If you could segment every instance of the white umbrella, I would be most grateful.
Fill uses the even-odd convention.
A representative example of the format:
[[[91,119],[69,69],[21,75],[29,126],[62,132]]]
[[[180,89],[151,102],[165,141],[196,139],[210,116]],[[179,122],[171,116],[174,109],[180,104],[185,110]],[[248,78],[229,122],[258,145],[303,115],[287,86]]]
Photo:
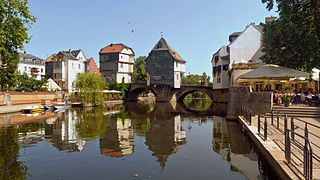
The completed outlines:
[[[49,90],[47,91],[54,91],[59,90],[60,92],[61,88],[50,78],[49,77],[48,82],[43,86],[45,87]]]

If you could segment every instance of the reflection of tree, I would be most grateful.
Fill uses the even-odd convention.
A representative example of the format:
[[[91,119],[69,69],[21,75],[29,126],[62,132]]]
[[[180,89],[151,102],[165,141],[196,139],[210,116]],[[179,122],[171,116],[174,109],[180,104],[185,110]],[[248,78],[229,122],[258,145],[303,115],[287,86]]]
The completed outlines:
[[[186,107],[190,109],[190,110],[197,111],[204,111],[208,109],[211,105],[212,102],[210,98],[198,99],[185,98],[183,101]]]
[[[17,180],[25,179],[29,174],[26,172],[28,172],[28,168],[23,164],[23,162],[18,161],[19,154],[19,150],[20,148],[18,142],[18,130],[15,128],[9,128],[11,129],[1,130],[0,131],[0,179]]]
[[[104,115],[105,109],[103,108],[94,108],[96,109],[86,110],[87,111],[82,110],[77,112],[77,117],[78,115],[79,120],[76,127],[77,127],[77,131],[79,135],[81,138],[90,139],[94,139],[98,137],[102,137],[106,130],[107,125],[110,120],[111,115],[105,116]]]

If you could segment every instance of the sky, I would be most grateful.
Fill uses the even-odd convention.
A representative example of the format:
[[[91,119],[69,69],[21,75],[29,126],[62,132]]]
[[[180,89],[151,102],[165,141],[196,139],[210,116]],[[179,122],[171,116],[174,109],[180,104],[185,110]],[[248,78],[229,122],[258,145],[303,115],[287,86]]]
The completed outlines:
[[[212,76],[211,59],[213,54],[223,45],[228,45],[228,37],[231,33],[244,30],[249,23],[253,22],[257,24],[264,21],[265,17],[272,16],[278,16],[276,12],[267,10],[260,0],[49,0],[29,0],[29,6],[31,13],[38,18],[36,22],[29,31],[32,38],[29,44],[26,44],[25,49],[27,53],[44,59],[48,58],[51,54],[70,49],[81,49],[84,51],[86,58],[93,57],[99,67],[99,50],[112,43],[122,43],[132,48],[135,53],[135,58],[142,56],[147,56],[151,50],[159,40],[162,32],[163,36],[170,45],[181,57],[187,61],[186,68],[186,74],[201,74],[204,72]]]

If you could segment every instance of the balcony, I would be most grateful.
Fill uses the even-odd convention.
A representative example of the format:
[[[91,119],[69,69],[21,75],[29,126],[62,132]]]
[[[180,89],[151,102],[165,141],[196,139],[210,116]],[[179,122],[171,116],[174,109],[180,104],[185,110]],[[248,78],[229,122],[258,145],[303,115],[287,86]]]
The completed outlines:
[[[40,71],[39,72],[38,68],[31,68],[31,74],[38,74]]]

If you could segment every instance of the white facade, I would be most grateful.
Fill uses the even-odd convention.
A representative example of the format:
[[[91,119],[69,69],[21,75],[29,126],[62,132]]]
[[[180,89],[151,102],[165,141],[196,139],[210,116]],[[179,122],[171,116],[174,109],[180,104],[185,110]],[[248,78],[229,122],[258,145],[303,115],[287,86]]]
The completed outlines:
[[[70,93],[75,91],[75,83],[77,76],[77,74],[86,72],[85,71],[85,65],[86,59],[82,50],[79,50],[75,51],[70,51],[60,52],[56,54],[53,58],[53,80],[65,91]]]
[[[131,83],[131,74],[133,73],[134,57],[134,53],[131,49],[127,48],[123,48],[121,52],[119,54],[118,70],[116,79],[117,83],[121,83],[123,78],[125,83]]]
[[[260,48],[262,44],[262,39],[263,35],[261,30],[253,23],[249,24],[246,29],[229,45],[230,51],[230,63],[233,64],[247,62],[253,58],[256,53]]]
[[[17,70],[20,75],[21,73],[21,75],[25,73],[30,77],[35,78],[33,79],[39,80],[43,79],[45,76],[45,62],[41,59],[29,54],[23,53],[19,53],[20,57],[20,62],[19,62]]]
[[[182,80],[181,77],[185,72],[185,64],[184,62],[176,61],[174,63],[174,88],[180,88],[181,84],[182,84]]]

